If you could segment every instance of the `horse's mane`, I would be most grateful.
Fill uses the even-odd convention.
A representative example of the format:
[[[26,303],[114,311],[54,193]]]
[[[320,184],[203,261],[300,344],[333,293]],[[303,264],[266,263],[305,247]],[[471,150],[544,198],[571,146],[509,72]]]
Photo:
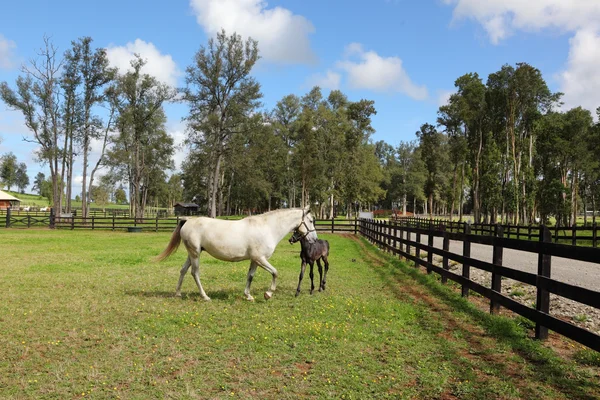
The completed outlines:
[[[244,218],[247,219],[256,217],[260,217],[269,216],[281,213],[288,212],[292,210],[302,210],[302,208],[282,208],[284,209],[280,209],[269,211],[261,214],[257,214]]]

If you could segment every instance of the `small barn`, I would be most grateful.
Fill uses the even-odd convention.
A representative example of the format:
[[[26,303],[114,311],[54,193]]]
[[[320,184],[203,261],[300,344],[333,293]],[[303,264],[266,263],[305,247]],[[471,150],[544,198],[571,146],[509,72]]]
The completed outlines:
[[[174,212],[176,216],[184,216],[197,215],[199,211],[199,205],[198,205],[194,203],[183,203],[179,202],[174,205]]]
[[[0,190],[0,208],[1,210],[5,210],[10,207],[13,209],[18,209],[21,201],[17,198],[5,192]]]

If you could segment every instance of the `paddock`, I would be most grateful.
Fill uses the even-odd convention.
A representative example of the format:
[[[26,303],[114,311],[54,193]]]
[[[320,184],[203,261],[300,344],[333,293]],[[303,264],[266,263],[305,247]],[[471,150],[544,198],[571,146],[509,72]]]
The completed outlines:
[[[299,247],[282,240],[270,261],[279,271],[278,286],[271,300],[246,301],[242,295],[248,262],[225,263],[203,254],[199,271],[212,302],[202,302],[192,279],[185,279],[182,298],[172,297],[186,251],[180,251],[161,264],[150,261],[163,249],[171,234],[167,232],[137,234],[105,231],[55,231],[46,229],[0,230],[0,398],[248,398],[286,399],[291,398],[595,398],[600,392],[597,354],[574,344],[569,357],[557,354],[540,342],[530,339],[522,324],[481,311],[430,276],[421,275],[353,235],[319,234],[331,243],[330,268],[326,292],[294,297],[299,269]],[[270,285],[271,275],[259,269],[252,285],[257,293]]]

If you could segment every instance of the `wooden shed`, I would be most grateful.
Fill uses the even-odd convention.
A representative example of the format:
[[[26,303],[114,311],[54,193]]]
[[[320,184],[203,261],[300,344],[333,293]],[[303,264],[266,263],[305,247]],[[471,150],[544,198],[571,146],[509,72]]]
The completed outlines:
[[[21,201],[17,198],[5,192],[0,190],[0,209],[5,210],[9,207],[13,208],[14,209],[18,209]]]
[[[198,205],[194,203],[183,203],[179,202],[174,205],[174,211],[175,215],[180,216],[184,216],[197,215],[199,211],[199,205]]]

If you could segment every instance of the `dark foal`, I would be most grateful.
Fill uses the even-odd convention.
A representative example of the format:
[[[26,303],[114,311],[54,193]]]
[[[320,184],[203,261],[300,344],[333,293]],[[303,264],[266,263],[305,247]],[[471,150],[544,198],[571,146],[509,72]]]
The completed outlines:
[[[318,267],[320,282],[319,287],[319,291],[325,290],[327,273],[329,268],[328,258],[329,252],[329,245],[328,241],[319,239],[312,243],[307,240],[306,237],[297,231],[296,230],[289,240],[290,244],[300,241],[301,245],[301,251],[300,255],[302,261],[297,290],[295,296],[299,295],[302,281],[307,263],[310,265],[310,270],[309,274],[311,279],[311,287],[310,294],[313,294],[314,288],[314,276],[313,269],[315,260]],[[320,261],[322,259],[325,266],[324,272]]]

